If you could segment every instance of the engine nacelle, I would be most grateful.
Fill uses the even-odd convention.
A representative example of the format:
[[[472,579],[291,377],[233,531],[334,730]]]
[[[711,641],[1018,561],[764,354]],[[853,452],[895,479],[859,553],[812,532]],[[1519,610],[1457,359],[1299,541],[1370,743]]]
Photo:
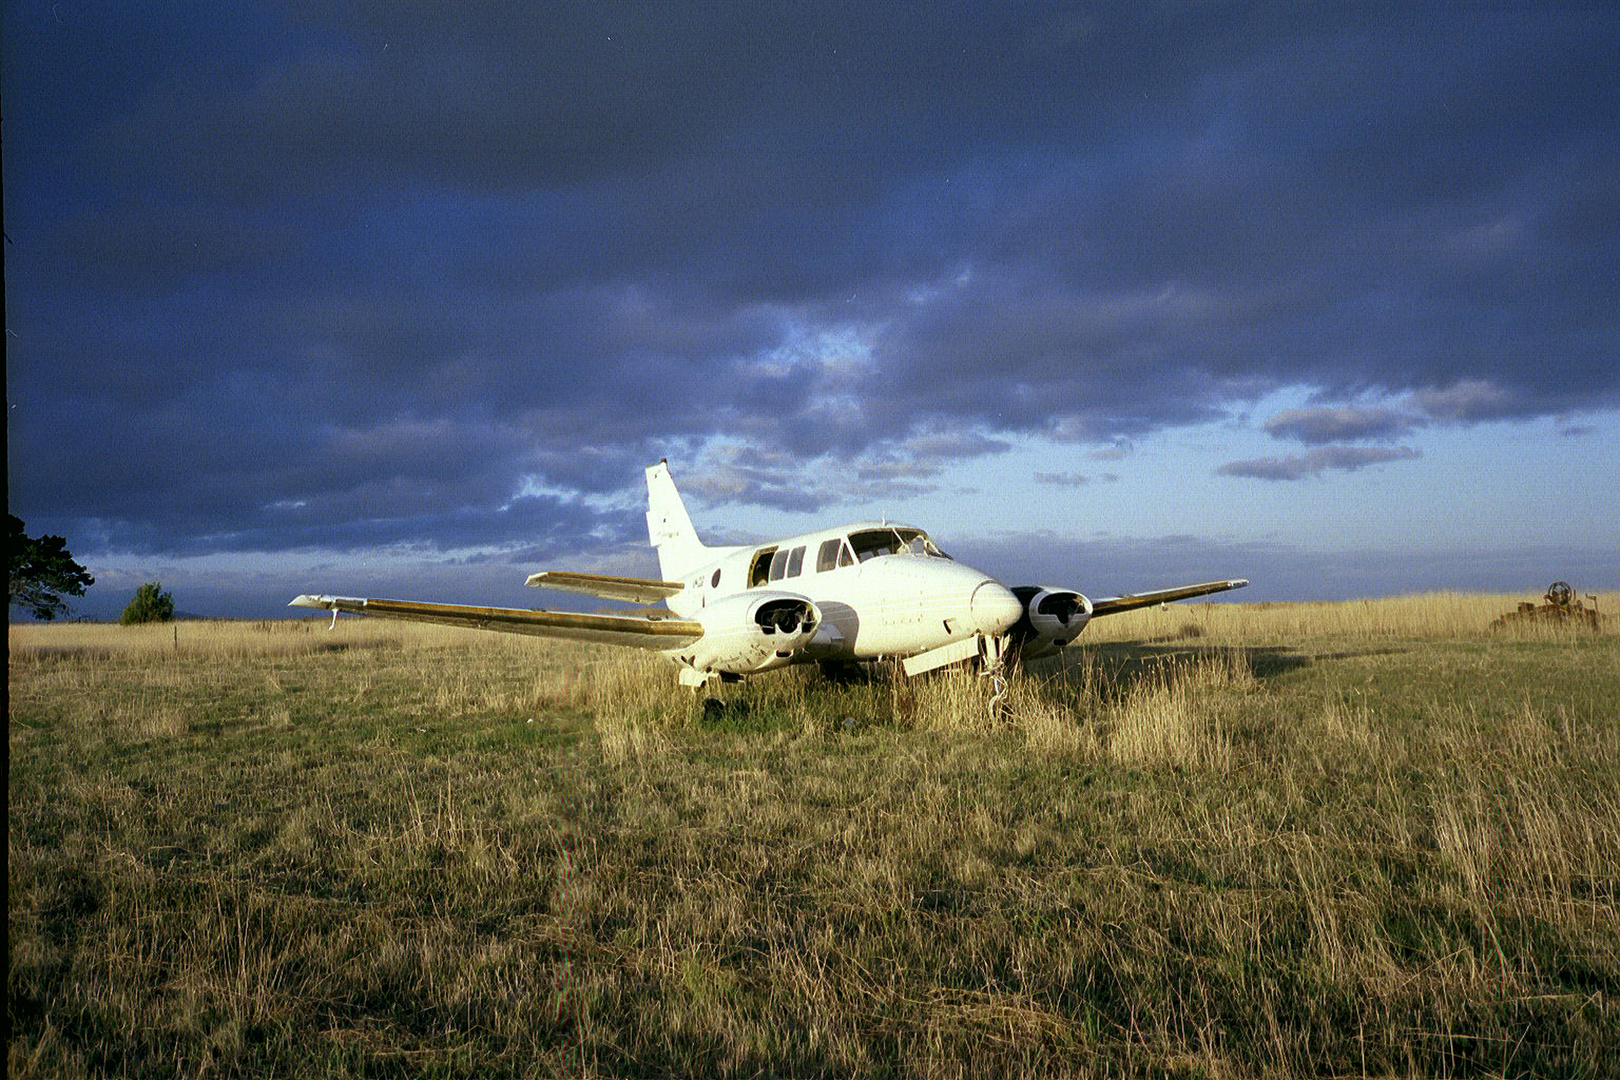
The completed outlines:
[[[1024,605],[1025,613],[1009,632],[1023,659],[1032,659],[1055,654],[1075,639],[1086,626],[1092,614],[1093,606],[1089,599],[1078,592],[1050,587],[1018,586],[1011,590]]]
[[[674,657],[702,678],[713,674],[742,675],[788,664],[809,643],[822,623],[821,612],[804,596],[782,592],[752,591],[738,594],[705,607],[694,617],[705,627],[703,638],[676,653]]]

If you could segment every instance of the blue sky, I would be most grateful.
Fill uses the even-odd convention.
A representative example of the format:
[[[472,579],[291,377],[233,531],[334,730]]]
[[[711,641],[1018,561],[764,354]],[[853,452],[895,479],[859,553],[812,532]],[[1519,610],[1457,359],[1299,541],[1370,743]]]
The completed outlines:
[[[99,579],[78,610],[115,615],[139,583],[159,577],[187,611],[261,618],[307,590],[533,604],[521,578],[547,566],[648,574],[640,468],[667,456],[703,531],[735,541],[884,513],[926,526],[957,555],[997,574],[1100,593],[1233,575],[1254,579],[1248,598],[1377,595],[1428,588],[1537,589],[1556,576],[1593,589],[1620,585],[1620,75],[1620,15],[1612,5],[1130,5],[516,5],[488,11],[401,5],[172,5],[157,13],[62,1],[5,4],[3,76],[9,504],[33,532],[60,533]]]

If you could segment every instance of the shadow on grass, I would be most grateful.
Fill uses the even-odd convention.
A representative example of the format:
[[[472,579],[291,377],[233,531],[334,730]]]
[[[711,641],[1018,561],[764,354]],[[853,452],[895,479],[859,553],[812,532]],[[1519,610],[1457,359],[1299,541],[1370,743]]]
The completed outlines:
[[[797,721],[786,709],[766,704],[758,704],[745,698],[724,699],[708,697],[697,704],[694,726],[703,731],[728,734],[759,734],[782,730],[790,730],[797,727]]]
[[[1085,646],[1042,664],[1042,669],[1058,674],[1066,680],[1081,677],[1088,664],[1094,664],[1117,692],[1124,694],[1144,681],[1159,681],[1176,669],[1197,664],[1212,664],[1247,670],[1257,680],[1271,679],[1308,666],[1320,658],[1300,654],[1286,646],[1245,647],[1140,641],[1136,642],[1108,642]]]
[[[1193,666],[1207,665],[1247,672],[1257,680],[1272,679],[1309,666],[1318,660],[1342,657],[1302,654],[1287,646],[1244,647],[1202,644],[1195,641],[1160,639],[1130,642],[1104,642],[1066,650],[1063,655],[1029,664],[1030,674],[1076,683],[1089,679],[1100,679],[1104,698],[1126,698],[1139,684],[1162,682]],[[702,731],[733,734],[764,733],[795,728],[799,724],[792,710],[768,693],[756,695],[749,689],[697,701],[693,726]],[[831,705],[840,693],[879,691],[887,708],[891,688],[903,692],[907,681],[890,662],[819,664],[819,672],[809,677],[806,687],[818,705]],[[839,701],[834,720],[842,719],[842,711],[861,712],[860,707]]]

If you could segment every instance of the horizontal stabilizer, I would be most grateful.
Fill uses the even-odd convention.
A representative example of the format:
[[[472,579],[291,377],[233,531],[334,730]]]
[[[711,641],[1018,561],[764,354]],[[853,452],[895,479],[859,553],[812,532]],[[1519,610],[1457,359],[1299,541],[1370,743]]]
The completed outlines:
[[[1250,584],[1246,579],[1238,579],[1192,585],[1168,589],[1093,600],[1091,618],[1095,618],[1174,601],[1240,588]]]
[[[357,598],[307,594],[296,597],[289,605],[359,615],[457,626],[544,637],[553,637],[664,650],[679,648],[696,641],[705,632],[698,622],[650,616],[592,615],[389,599]]]
[[[670,597],[681,591],[683,587],[680,583],[589,574],[564,571],[544,571],[528,576],[525,585],[586,593],[600,597],[642,603],[653,603]]]

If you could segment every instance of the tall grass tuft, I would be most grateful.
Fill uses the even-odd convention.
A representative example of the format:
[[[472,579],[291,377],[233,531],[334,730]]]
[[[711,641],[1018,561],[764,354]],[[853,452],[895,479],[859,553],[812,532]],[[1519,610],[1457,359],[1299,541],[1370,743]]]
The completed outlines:
[[[1194,695],[1212,691],[1225,673],[1223,668],[1199,665],[1192,668],[1167,671],[1132,688],[1124,700],[1113,708],[1104,748],[1111,761],[1130,766],[1172,766],[1180,768],[1219,771],[1229,768],[1233,760],[1232,748],[1212,711]]]

